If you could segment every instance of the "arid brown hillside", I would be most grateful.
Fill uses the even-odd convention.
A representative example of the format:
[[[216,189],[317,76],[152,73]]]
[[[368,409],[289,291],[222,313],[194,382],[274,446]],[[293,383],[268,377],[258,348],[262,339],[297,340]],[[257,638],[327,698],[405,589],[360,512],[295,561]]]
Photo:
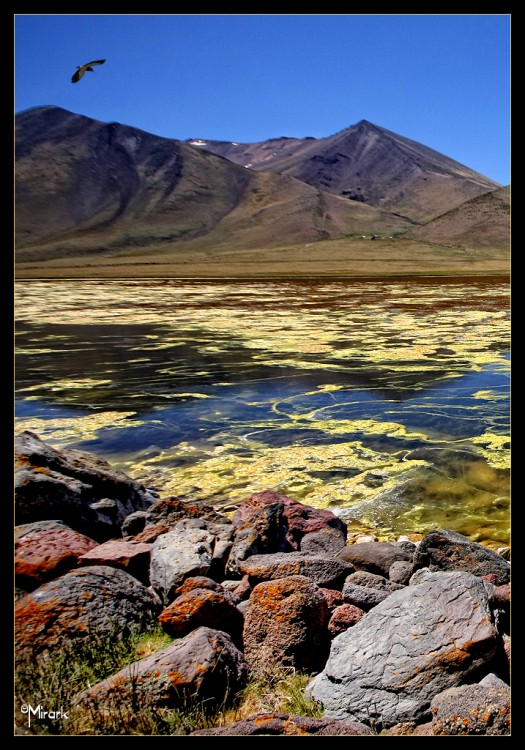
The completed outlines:
[[[228,143],[195,139],[188,141],[197,149],[210,151],[252,169],[290,175],[320,189],[406,217],[417,223],[423,223],[482,193],[499,188],[498,184],[463,165],[423,145],[366,121],[362,121],[328,138],[280,138],[252,144]]]
[[[509,272],[509,189],[494,189],[495,183],[427,148],[365,122],[327,139],[280,139],[250,146],[251,168],[234,163],[229,157],[239,158],[238,144],[221,144],[222,155],[207,152],[208,144],[165,139],[119,123],[104,123],[51,106],[30,109],[16,116],[16,278],[91,276],[173,276],[196,277],[357,276],[500,273]],[[423,215],[435,217],[422,226]]]
[[[460,206],[434,219],[422,227],[417,227],[408,231],[405,236],[414,239],[424,239],[425,241],[454,243],[466,247],[510,247],[510,187],[507,187],[483,194],[464,203]]]
[[[197,240],[200,247],[252,248],[311,242],[374,232],[393,233],[407,228],[407,222],[380,209],[324,192],[288,175],[255,172],[179,141],[158,137],[118,123],[105,123],[49,106],[27,110],[16,117],[16,222],[17,262],[30,262],[84,256],[147,255],[150,250],[176,253],[181,243]]]

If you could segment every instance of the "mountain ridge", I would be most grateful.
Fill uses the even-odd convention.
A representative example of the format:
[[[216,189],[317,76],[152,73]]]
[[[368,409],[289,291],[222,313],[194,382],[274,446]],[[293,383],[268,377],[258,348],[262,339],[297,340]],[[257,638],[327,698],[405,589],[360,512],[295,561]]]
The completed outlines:
[[[498,184],[419,144],[397,135],[397,144],[378,127],[365,120],[325,139],[284,137],[262,142],[250,151],[266,169],[241,166],[223,153],[229,149],[239,158],[239,143],[223,143],[222,153],[214,153],[202,147],[209,142],[190,139],[185,142],[158,136],[118,122],[106,123],[50,105],[28,109],[16,115],[16,274],[38,275],[43,270],[68,275],[89,267],[95,272],[154,272],[154,267],[186,273],[190,266],[210,274],[208,258],[218,265],[213,273],[219,274],[226,257],[232,274],[236,268],[255,269],[255,263],[273,273],[350,273],[410,272],[411,264],[419,263],[416,273],[433,268],[462,269],[462,246],[483,247],[479,267],[493,271],[507,266],[508,233],[505,218],[510,196],[505,190],[497,200],[482,197],[498,191]],[[494,209],[499,217],[487,243],[481,234]],[[352,174],[360,178],[354,190],[338,190]],[[469,219],[461,218],[461,206],[478,197],[481,203],[468,207]],[[438,245],[428,236],[425,227],[437,232],[434,220],[440,222]],[[307,164],[311,171],[311,182],[296,176]],[[438,218],[458,209],[453,222]],[[451,243],[461,224],[464,230],[459,241]],[[282,173],[275,168],[284,163],[289,165]],[[369,239],[383,239],[381,247]],[[413,151],[422,164],[415,164]],[[368,172],[358,172],[364,163]],[[451,246],[441,251],[439,243]],[[477,226],[474,213],[481,217]]]
[[[241,165],[254,169],[289,174],[318,188],[375,206],[407,218],[416,223],[424,223],[478,194],[499,188],[499,184],[452,159],[430,148],[363,119],[331,136],[299,139],[284,137],[248,144],[207,141],[201,138],[187,140],[192,146],[224,156]]]

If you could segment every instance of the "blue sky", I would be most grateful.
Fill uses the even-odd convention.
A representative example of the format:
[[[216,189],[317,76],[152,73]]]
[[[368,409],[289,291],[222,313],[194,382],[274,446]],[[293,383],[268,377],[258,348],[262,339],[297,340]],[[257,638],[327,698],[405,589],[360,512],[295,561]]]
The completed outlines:
[[[425,144],[504,185],[510,183],[510,15],[248,15],[207,14],[201,15],[15,15],[15,111],[50,104],[103,121],[118,121],[168,138],[203,138],[251,143],[278,136],[327,137],[363,119]],[[103,57],[108,61],[74,85],[69,81],[77,65]]]

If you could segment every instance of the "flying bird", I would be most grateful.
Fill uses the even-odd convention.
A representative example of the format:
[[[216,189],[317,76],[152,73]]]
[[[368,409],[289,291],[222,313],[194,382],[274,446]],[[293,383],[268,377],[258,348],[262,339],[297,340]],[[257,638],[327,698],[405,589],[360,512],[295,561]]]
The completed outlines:
[[[83,76],[86,71],[94,72],[92,66],[96,65],[100,65],[104,63],[105,59],[100,60],[96,60],[81,66],[77,66],[77,69],[71,79],[71,82],[74,83],[78,82]]]

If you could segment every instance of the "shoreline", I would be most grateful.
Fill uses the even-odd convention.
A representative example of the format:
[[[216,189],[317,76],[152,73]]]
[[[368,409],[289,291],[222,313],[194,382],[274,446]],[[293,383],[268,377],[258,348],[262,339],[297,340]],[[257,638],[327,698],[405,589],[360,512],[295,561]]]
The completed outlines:
[[[14,281],[55,281],[59,279],[66,281],[89,281],[93,280],[110,281],[172,281],[217,282],[257,282],[264,283],[280,281],[308,281],[312,282],[357,281],[389,281],[394,279],[398,281],[413,281],[436,280],[454,282],[458,281],[485,280],[505,281],[511,284],[511,272],[483,272],[470,274],[464,273],[434,273],[409,274],[401,273],[366,275],[353,274],[321,275],[295,274],[291,273],[272,276],[255,275],[215,276],[193,275],[137,276],[81,275],[60,276],[58,272],[63,268],[57,267],[57,275],[27,276],[15,276]]]

